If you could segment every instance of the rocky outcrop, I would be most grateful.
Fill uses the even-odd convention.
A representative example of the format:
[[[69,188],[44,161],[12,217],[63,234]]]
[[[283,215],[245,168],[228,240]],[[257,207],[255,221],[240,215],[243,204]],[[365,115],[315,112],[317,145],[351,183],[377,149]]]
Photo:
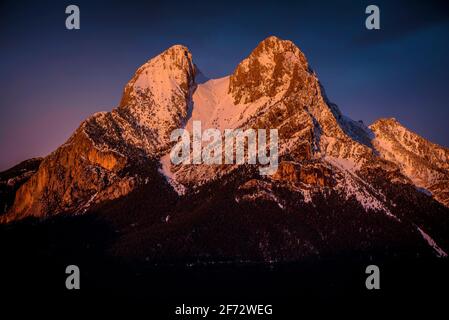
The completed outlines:
[[[272,175],[271,179],[276,181],[285,182],[295,185],[296,184],[303,184],[307,186],[324,187],[331,187],[333,183],[333,174],[332,170],[328,167],[319,162],[303,163],[302,164],[293,162],[284,161],[279,164],[278,169],[276,173]]]
[[[235,104],[244,103],[251,103],[263,97],[267,97],[274,98],[281,90],[288,90],[293,91],[298,87],[304,86],[308,78],[309,73],[307,60],[302,52],[290,41],[283,41],[276,37],[272,36],[261,42],[253,51],[250,56],[245,59],[239,64],[230,78],[229,92],[234,98]]]
[[[196,191],[206,184],[239,171],[238,165],[180,165],[174,168],[167,157],[171,144],[169,137],[172,129],[191,126],[192,119],[203,120],[211,127],[222,129],[278,129],[280,165],[277,172],[271,177],[244,177],[239,191],[246,200],[259,199],[274,201],[283,209],[287,203],[274,189],[283,188],[302,196],[298,203],[310,203],[314,197],[327,197],[331,188],[342,200],[355,202],[366,211],[379,211],[391,218],[392,203],[381,188],[374,187],[362,174],[369,169],[378,168],[392,175],[392,183],[404,185],[414,184],[431,192],[436,200],[448,205],[448,150],[432,144],[391,121],[380,121],[369,128],[342,115],[337,106],[329,101],[316,75],[309,66],[305,56],[294,43],[274,37],[269,37],[261,42],[251,54],[239,64],[232,75],[198,84],[194,78],[199,73],[187,48],[177,44],[141,66],[126,86],[119,106],[110,112],[97,113],[86,119],[66,143],[44,159],[38,170],[17,192],[15,202],[2,221],[9,221],[29,216],[43,217],[64,212],[80,213],[88,210],[89,206],[126,195],[147,180],[144,169],[149,166],[156,167],[159,160],[161,172],[176,190]]]
[[[38,170],[39,166],[42,161],[42,158],[31,158],[33,159],[26,160],[15,166],[7,170],[0,173],[0,215],[6,212],[10,208],[14,201],[16,192],[25,182],[29,180],[34,173]]]
[[[62,146],[43,160],[38,170],[17,192],[14,204],[5,217],[6,221],[17,219],[27,216],[35,216],[40,217],[67,211],[75,212],[79,209],[89,200],[107,187],[117,183],[121,178],[120,174],[126,164],[126,158],[114,151],[100,151],[93,143],[86,134],[82,127]]]
[[[337,106],[329,102],[315,74],[310,68],[304,55],[299,48],[290,41],[273,37],[269,37],[261,42],[237,67],[231,77],[211,81],[197,86],[198,96],[194,95],[193,118],[207,123],[222,130],[235,128],[278,129],[279,135],[279,154],[283,159],[303,163],[319,161],[327,156],[350,160],[359,166],[375,160],[372,149],[369,144],[370,140],[369,129],[347,118],[343,117]],[[188,165],[172,169],[170,180],[175,176],[177,181],[189,187],[203,184],[207,180],[213,179],[235,169],[233,165],[222,166],[212,169],[208,166],[200,165]],[[225,84],[227,90],[221,90]]]
[[[407,129],[393,118],[381,119],[372,124],[369,128],[376,134],[372,144],[379,153],[381,157],[396,164],[404,175],[410,179],[416,186],[423,189],[423,192],[430,192],[435,199],[449,207],[449,149],[430,142],[417,134]]]
[[[153,154],[168,147],[170,134],[173,129],[178,128],[185,122],[191,103],[191,98],[195,85],[195,77],[197,70],[193,63],[191,54],[185,46],[175,45],[141,66],[125,87],[123,96],[118,109],[118,113],[129,122],[138,127],[141,133],[137,138],[147,141]],[[134,139],[133,144],[138,143]]]
[[[149,161],[168,146],[170,132],[184,121],[190,104],[190,97],[194,82],[195,70],[190,54],[184,46],[173,46],[138,69],[135,75],[126,86],[119,107],[110,112],[99,112],[85,120],[67,142],[43,160],[39,169],[17,192],[14,204],[2,219],[6,222],[29,216],[43,217],[64,212],[80,213],[86,210],[92,203],[110,200],[127,194],[146,177],[135,173],[144,170]]]

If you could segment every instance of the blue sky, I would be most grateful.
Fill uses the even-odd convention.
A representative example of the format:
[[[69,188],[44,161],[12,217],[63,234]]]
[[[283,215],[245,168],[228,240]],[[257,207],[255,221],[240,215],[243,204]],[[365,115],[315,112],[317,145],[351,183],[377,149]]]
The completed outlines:
[[[236,66],[262,40],[270,35],[291,40],[301,48],[324,86],[330,100],[336,103],[345,114],[368,124],[381,117],[395,117],[407,127],[436,143],[449,146],[449,87],[449,6],[443,1],[296,1],[292,4],[284,1],[154,1],[18,1],[0,2],[0,149],[0,171],[30,157],[46,155],[66,140],[84,118],[97,111],[110,110],[118,104],[124,86],[137,68],[147,60],[174,44],[185,44],[192,52],[194,61],[207,76],[213,78],[230,74]],[[370,4],[377,4],[381,12],[381,31],[370,31],[365,28],[365,7]],[[81,12],[81,30],[70,31],[65,28],[65,6],[77,3]]]

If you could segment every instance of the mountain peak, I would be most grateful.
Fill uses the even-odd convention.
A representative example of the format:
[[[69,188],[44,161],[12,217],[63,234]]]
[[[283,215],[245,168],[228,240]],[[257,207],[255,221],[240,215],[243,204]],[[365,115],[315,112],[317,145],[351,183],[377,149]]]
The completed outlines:
[[[146,173],[136,174],[150,162],[160,161],[163,173],[169,182],[177,183],[188,188],[195,187],[231,172],[237,166],[188,166],[172,169],[164,163],[172,144],[170,137],[173,130],[183,127],[189,128],[189,122],[199,119],[209,128],[229,129],[240,128],[267,128],[279,130],[279,150],[280,162],[293,161],[296,165],[288,165],[281,170],[281,176],[291,182],[297,180],[306,186],[303,193],[304,199],[310,199],[309,190],[317,183],[324,187],[329,166],[336,170],[335,181],[339,181],[338,192],[354,195],[353,174],[378,162],[377,156],[389,161],[416,185],[430,191],[438,201],[449,206],[449,192],[447,186],[449,179],[449,150],[434,145],[406,129],[393,118],[379,120],[369,127],[372,132],[360,124],[341,115],[336,105],[329,103],[315,74],[310,70],[305,56],[293,42],[272,36],[261,41],[248,57],[241,62],[231,76],[205,82],[192,60],[192,56],[187,47],[180,45],[170,47],[141,66],[127,85],[120,106],[110,112],[97,113],[83,122],[66,143],[44,159],[37,172],[17,191],[14,204],[8,211],[8,216],[14,219],[31,215],[41,216],[71,211],[84,212],[90,204],[113,199],[129,193],[144,180]],[[384,208],[376,198],[363,196],[368,192],[363,182],[356,193],[363,208]],[[347,176],[345,170],[352,171]]]
[[[270,41],[274,41],[279,42],[288,41],[290,40],[284,40],[279,38],[279,37],[272,35],[270,36],[269,36],[260,42]]]
[[[187,115],[188,107],[196,77],[198,71],[193,61],[192,56],[188,48],[182,45],[174,45],[146,62],[137,70],[132,78],[125,87],[119,110],[120,115],[132,120],[141,128],[138,130],[151,131],[154,137],[149,138],[148,144],[152,146],[156,145],[162,148],[166,145],[171,131],[182,123]],[[147,132],[143,137],[151,137]]]
[[[392,117],[388,118],[381,118],[377,120],[370,125],[370,127],[389,126],[398,126],[403,127],[403,126],[396,118]]]
[[[128,83],[125,88],[120,107],[124,107],[132,105],[142,105],[143,100],[153,100],[153,97],[163,95],[168,92],[170,96],[172,90],[179,91],[178,88],[182,91],[182,95],[187,96],[189,92],[189,86],[194,80],[196,69],[190,52],[188,48],[182,45],[174,45],[164,51],[160,54],[154,57],[138,68],[133,77]],[[171,88],[175,84],[177,88]],[[163,99],[170,98],[164,97]]]
[[[283,40],[274,36],[270,36],[259,43],[252,53],[239,64],[230,78],[230,85],[229,92],[233,95],[235,103],[250,103],[255,101],[264,96],[273,97],[291,86],[293,79],[297,85],[305,78],[305,74],[310,72],[306,58],[299,48],[292,42],[288,40]]]
[[[191,64],[192,60],[192,56],[190,51],[187,47],[183,45],[178,44],[170,47],[160,54],[160,56],[169,58],[174,62],[178,62],[187,59]]]
[[[189,49],[185,46],[177,44],[170,47],[158,55],[152,58],[138,68],[133,79],[138,75],[147,74],[153,70],[151,69],[156,69],[159,73],[164,72],[172,73],[179,71],[185,71],[189,72],[193,71],[193,62],[192,55]]]
[[[288,40],[281,39],[275,36],[269,36],[260,42],[253,52],[254,54],[258,54],[262,52],[272,51],[276,53],[291,52],[295,54],[299,54],[305,61],[305,58],[303,54],[300,50],[292,41]],[[307,63],[306,61],[303,62]]]
[[[431,192],[435,199],[449,207],[449,192],[447,186],[447,181],[449,181],[449,149],[431,142],[405,127],[394,118],[383,118],[376,121],[369,127],[375,135],[373,144],[381,157],[398,165],[402,173],[406,176],[417,186]]]
[[[285,40],[273,35],[264,39],[259,43],[257,47],[261,46],[263,47],[281,49],[286,49],[289,47],[296,47],[293,42],[289,40]]]
[[[190,53],[189,48],[181,44],[176,44],[174,45],[173,45],[164,51],[170,51],[181,52],[185,52]]]

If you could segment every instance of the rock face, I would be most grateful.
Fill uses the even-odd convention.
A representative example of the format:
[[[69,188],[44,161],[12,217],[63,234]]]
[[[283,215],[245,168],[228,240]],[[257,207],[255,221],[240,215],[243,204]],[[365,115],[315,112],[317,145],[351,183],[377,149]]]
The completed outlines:
[[[235,104],[242,103],[251,103],[263,97],[275,97],[280,91],[289,89],[293,91],[299,87],[305,87],[310,72],[308,68],[308,64],[306,59],[302,52],[290,41],[281,41],[275,37],[269,37],[260,43],[253,51],[250,56],[242,61],[230,77],[229,92],[233,96]]]
[[[99,112],[85,120],[67,142],[45,158],[36,174],[18,190],[14,204],[2,221],[10,221],[29,216],[43,217],[64,212],[83,212],[90,204],[112,199],[128,193],[145,178],[144,174],[136,174],[135,171],[145,171],[145,166],[162,151],[168,147],[169,135],[174,128],[179,127],[187,115],[194,83],[195,68],[188,50],[182,46],[173,46],[138,69],[135,75],[126,87],[119,107],[110,112]]]
[[[329,167],[324,165],[319,162],[305,164],[301,165],[298,162],[282,161],[276,173],[272,175],[271,179],[277,181],[281,181],[293,184],[302,184],[310,186],[325,187],[332,187],[333,183],[332,172]]]
[[[29,180],[32,175],[38,170],[39,166],[42,161],[42,158],[35,158],[24,161],[10,169],[0,173],[0,214],[4,213],[10,208],[14,201],[16,191],[20,188],[19,187]]]
[[[436,200],[449,207],[449,149],[430,142],[402,126],[395,118],[389,119],[381,119],[372,124],[370,128],[375,134],[375,138],[373,142],[374,146],[379,153],[381,157],[396,164],[404,175],[410,179],[416,186],[424,189],[431,193]]]
[[[292,42],[273,37],[269,37],[261,42],[251,54],[239,64],[231,76],[198,85],[193,96],[193,109],[192,114],[185,127],[190,128],[193,121],[201,121],[206,128],[229,129],[240,128],[244,129],[253,128],[278,129],[280,141],[279,150],[282,159],[299,162],[323,160],[327,157],[346,159],[353,162],[353,166],[360,165],[373,160],[373,151],[370,144],[372,134],[368,128],[341,115],[337,106],[329,103],[315,74],[310,69],[303,53]],[[164,171],[169,176],[187,187],[197,185],[236,168],[232,166],[224,166],[212,168],[208,166],[189,165]]]
[[[157,153],[167,147],[170,134],[175,128],[179,128],[185,120],[191,103],[191,96],[195,87],[194,81],[197,70],[193,63],[191,54],[185,46],[175,45],[139,68],[134,76],[126,86],[118,111],[129,123],[136,124],[140,129],[136,137],[130,137],[129,143],[135,145],[140,140],[146,141],[146,145],[142,145],[141,149],[147,149],[149,154]]]
[[[164,250],[165,225],[157,224],[145,227],[144,235],[151,229],[156,235],[147,241],[165,252],[191,244],[186,252],[193,253],[197,236],[191,230],[203,230],[203,239],[223,239],[208,254],[244,255],[225,247],[230,235],[220,229],[226,216],[241,222],[240,212],[246,212],[246,228],[234,222],[225,225],[236,232],[252,234],[256,238],[248,241],[263,259],[291,258],[350,247],[356,242],[358,250],[401,239],[414,244],[420,254],[446,255],[449,249],[447,234],[449,230],[448,205],[449,198],[448,149],[432,144],[392,120],[380,120],[369,127],[342,115],[337,106],[329,102],[319,81],[300,49],[290,41],[269,37],[261,42],[236,68],[232,75],[219,79],[195,81],[201,75],[192,60],[190,52],[184,46],[174,46],[144,64],[126,86],[119,106],[110,112],[97,113],[85,120],[67,142],[43,160],[38,170],[17,192],[13,205],[2,221],[10,221],[29,216],[43,217],[63,213],[102,212],[102,205],[118,200],[121,211],[136,207],[130,201],[140,193],[157,181],[153,174],[166,179],[178,194],[179,204],[154,214],[165,223],[173,224],[167,232],[176,232],[179,243],[169,242]],[[194,120],[201,121],[203,129],[279,129],[279,168],[272,176],[261,176],[254,165],[171,165],[169,155],[171,144],[169,137],[172,129],[184,127],[190,131]],[[279,222],[253,220],[252,211],[259,211]],[[158,196],[151,206],[167,208],[169,202]],[[276,218],[279,212],[293,215],[289,224]],[[266,243],[274,234],[283,239],[278,246]],[[203,245],[198,244],[199,255],[207,254]],[[219,224],[215,211],[222,214]],[[139,210],[146,214],[145,208]]]
[[[126,158],[112,151],[100,151],[89,138],[84,131],[84,123],[65,144],[43,160],[39,169],[17,192],[15,201],[10,211],[17,218],[33,215],[39,217],[61,212],[82,210],[86,200],[98,195],[102,191],[121,180],[119,174],[126,164]]]

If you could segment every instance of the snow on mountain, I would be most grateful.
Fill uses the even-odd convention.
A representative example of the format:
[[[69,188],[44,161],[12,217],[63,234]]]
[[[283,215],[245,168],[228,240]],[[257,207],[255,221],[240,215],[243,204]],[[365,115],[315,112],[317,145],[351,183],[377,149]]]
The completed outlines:
[[[196,69],[193,64],[190,52],[183,46],[177,45],[168,49],[139,68],[126,86],[119,107],[109,112],[99,112],[86,119],[68,140],[68,141],[44,159],[38,171],[18,190],[14,204],[6,216],[1,218],[4,222],[32,215],[40,217],[65,212],[85,211],[89,205],[120,197],[129,193],[145,179],[145,173],[153,160],[169,147],[169,136],[172,130],[184,122],[189,110]]]
[[[449,149],[432,143],[402,126],[395,118],[381,119],[377,121],[370,126],[375,135],[373,142],[374,147],[379,153],[381,157],[396,164],[404,175],[410,179],[417,187],[427,190],[439,201],[447,206],[449,205]]]
[[[254,116],[257,111],[268,99],[260,99],[257,103],[245,104],[234,104],[233,97],[229,92],[230,76],[217,79],[213,79],[198,85],[193,95],[193,112],[186,125],[187,130],[191,131],[193,121],[201,121],[203,128],[216,128],[223,132],[225,129],[240,128],[249,118]]]
[[[150,60],[138,69],[135,75],[126,85],[119,109],[124,111],[141,129],[151,131],[151,136],[153,144],[159,148],[163,148],[167,146],[168,138],[172,130],[180,126],[186,117],[190,106],[191,94],[192,94],[196,68],[193,63],[191,54],[185,46],[175,45],[156,57]]]
[[[249,175],[243,180],[235,199],[241,202],[263,199],[275,202],[280,209],[289,210],[293,204],[279,189],[302,196],[295,204],[312,204],[316,197],[325,197],[334,192],[346,201],[354,201],[367,212],[379,212],[390,218],[396,219],[392,213],[394,202],[387,198],[385,191],[367,180],[366,172],[381,172],[390,177],[392,183],[413,183],[432,192],[435,199],[447,205],[449,200],[447,171],[449,155],[446,149],[430,143],[400,126],[381,121],[368,127],[341,114],[337,106],[329,101],[316,75],[310,68],[306,58],[299,48],[290,41],[269,37],[261,42],[246,59],[241,62],[230,76],[208,80],[196,67],[187,48],[179,45],[173,46],[140,67],[126,86],[119,106],[110,112],[97,113],[85,120],[67,142],[44,159],[38,171],[18,190],[14,204],[2,221],[10,221],[32,215],[41,217],[66,212],[84,212],[91,206],[129,194],[139,185],[148,182],[147,169],[157,167],[179,195],[185,195],[190,190],[197,190],[207,183],[234,174],[241,174],[243,169],[236,165],[172,165],[169,158],[171,143],[169,139],[172,130],[181,127],[191,130],[193,121],[200,120],[203,128],[231,129],[240,128],[253,128],[278,129],[280,157],[278,172],[272,176],[264,177]]]
[[[436,244],[435,240],[420,228],[418,227],[416,227],[417,229],[428,244],[430,246],[435,250],[437,256],[440,257],[447,257],[448,255],[447,253]]]
[[[282,40],[275,37],[269,37],[261,42],[251,54],[238,65],[231,76],[211,80],[197,85],[193,97],[192,113],[185,127],[191,132],[193,121],[200,120],[204,128],[216,128],[220,130],[240,128],[278,128],[280,135],[280,155],[283,160],[293,159],[306,167],[310,161],[326,161],[333,166],[337,163],[354,163],[349,170],[353,174],[362,164],[371,160],[373,151],[369,146],[371,134],[364,125],[342,116],[337,106],[329,102],[315,74],[310,69],[303,53],[290,41]],[[210,166],[202,165],[185,165],[172,168],[165,155],[162,162],[168,180],[186,186],[195,187],[237,168],[233,165]],[[346,187],[341,189],[354,195],[367,208],[383,208],[377,201],[366,196],[366,192],[355,192],[356,186]],[[327,161],[330,157],[336,161]]]

